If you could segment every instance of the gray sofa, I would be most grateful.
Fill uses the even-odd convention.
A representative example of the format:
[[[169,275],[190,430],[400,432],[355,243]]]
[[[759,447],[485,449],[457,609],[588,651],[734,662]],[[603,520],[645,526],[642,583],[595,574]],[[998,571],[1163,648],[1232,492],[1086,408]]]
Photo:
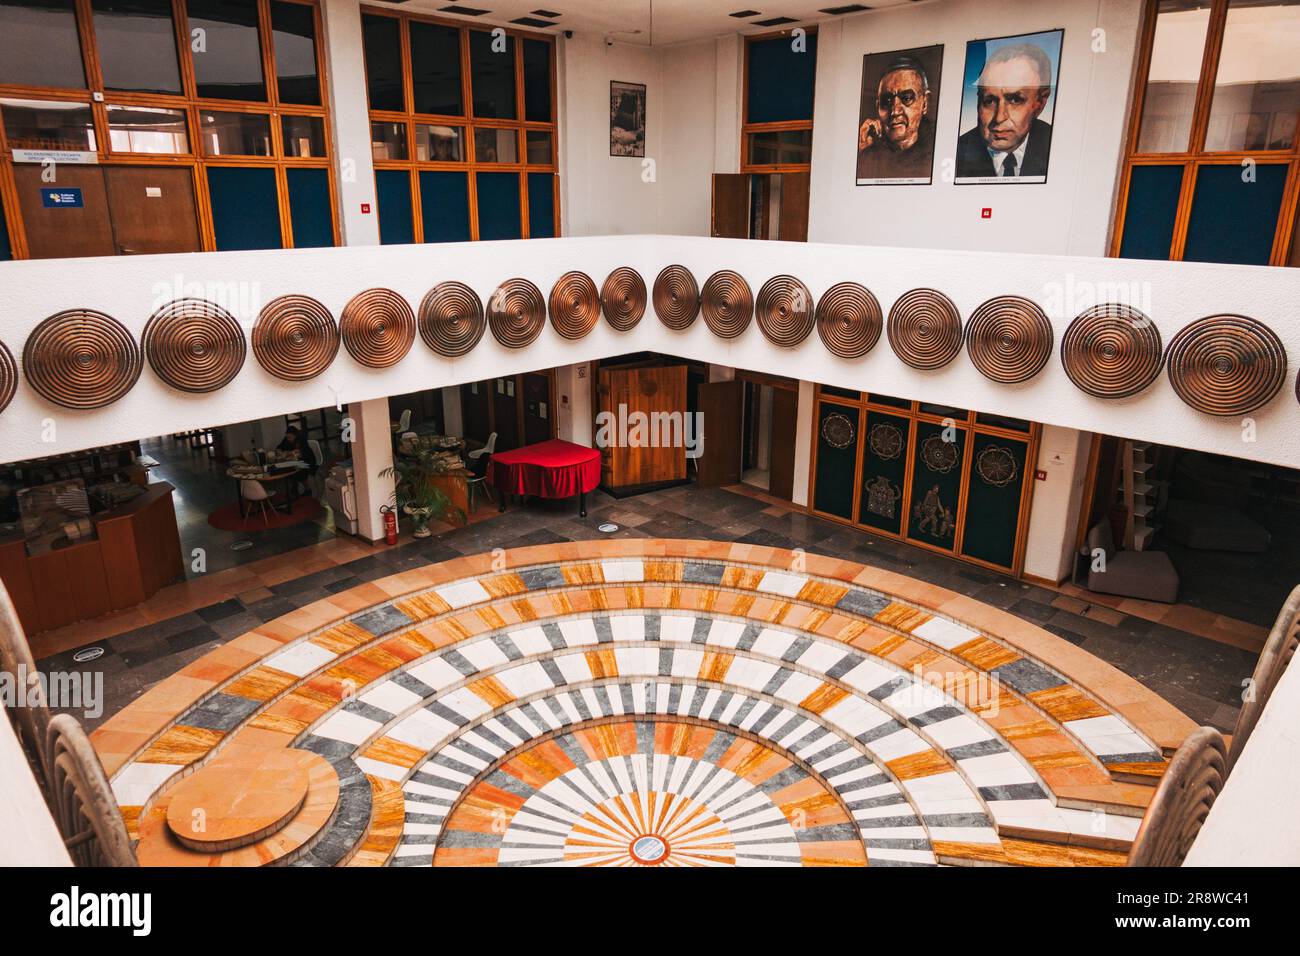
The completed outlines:
[[[1088,589],[1095,592],[1169,603],[1176,602],[1179,586],[1179,576],[1168,555],[1160,551],[1119,551],[1115,545],[1109,522],[1104,519],[1088,532],[1084,553],[1089,560]],[[1104,570],[1096,570],[1093,555],[1099,550],[1105,553]]]

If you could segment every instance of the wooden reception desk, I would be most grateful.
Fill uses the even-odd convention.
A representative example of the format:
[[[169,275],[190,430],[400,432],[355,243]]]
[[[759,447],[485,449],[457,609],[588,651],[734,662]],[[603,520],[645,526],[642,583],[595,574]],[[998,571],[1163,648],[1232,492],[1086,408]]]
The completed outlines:
[[[116,508],[91,516],[97,538],[64,545],[37,555],[28,555],[22,535],[10,535],[0,540],[0,575],[28,636],[140,604],[183,572],[178,528],[172,498],[173,486],[164,481],[150,484],[144,494]]]

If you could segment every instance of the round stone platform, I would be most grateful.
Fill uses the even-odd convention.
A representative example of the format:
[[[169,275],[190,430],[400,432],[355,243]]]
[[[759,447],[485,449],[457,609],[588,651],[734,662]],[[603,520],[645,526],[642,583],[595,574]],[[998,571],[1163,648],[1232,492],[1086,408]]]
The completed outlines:
[[[281,829],[301,808],[309,789],[309,764],[316,758],[308,752],[290,750],[244,752],[216,761],[184,779],[172,792],[166,815],[168,829],[179,842],[190,849],[212,853],[249,845]]]

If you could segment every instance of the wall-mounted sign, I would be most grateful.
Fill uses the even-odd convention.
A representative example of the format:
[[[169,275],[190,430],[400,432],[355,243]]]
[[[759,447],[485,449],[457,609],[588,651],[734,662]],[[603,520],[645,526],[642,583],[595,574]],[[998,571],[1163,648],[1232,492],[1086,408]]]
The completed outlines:
[[[13,161],[17,163],[43,163],[47,162],[82,165],[91,164],[98,164],[98,153],[91,151],[33,149],[16,149],[12,150]]]
[[[41,188],[42,203],[45,208],[83,208],[84,206],[81,188]]]

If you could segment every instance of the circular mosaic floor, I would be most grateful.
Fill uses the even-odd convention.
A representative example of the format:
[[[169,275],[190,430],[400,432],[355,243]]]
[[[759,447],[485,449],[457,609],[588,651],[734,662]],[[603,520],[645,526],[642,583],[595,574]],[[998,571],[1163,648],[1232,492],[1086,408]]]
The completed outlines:
[[[521,549],[445,562],[364,584],[268,623],[200,659],[146,693],[92,735],[144,859],[214,866],[279,860],[296,865],[611,865],[615,866],[1040,864],[1113,865],[1121,863],[1169,754],[1194,727],[1191,721],[1128,676],[1026,621],[955,593],[880,569],[800,552],[711,541],[608,540]],[[159,822],[179,780],[210,763],[286,747],[319,755],[333,768],[327,820],[310,797],[282,830],[230,857],[180,847]]]

